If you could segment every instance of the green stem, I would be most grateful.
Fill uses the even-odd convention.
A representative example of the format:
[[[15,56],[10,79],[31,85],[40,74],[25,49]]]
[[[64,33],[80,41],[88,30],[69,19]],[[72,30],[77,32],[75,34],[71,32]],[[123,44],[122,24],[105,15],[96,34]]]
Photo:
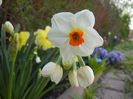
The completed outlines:
[[[51,90],[53,90],[54,89],[56,85],[54,83],[53,85],[41,93],[40,96],[41,97]]]
[[[73,65],[73,70],[77,70],[77,68],[75,60],[73,58],[73,63],[72,67]]]
[[[57,61],[56,64],[61,65],[62,61],[62,57],[60,56],[59,56]]]
[[[55,89],[59,88],[68,87],[70,86],[70,83],[64,83],[66,84],[62,84],[55,87]]]
[[[14,71],[14,66],[15,60],[13,60],[11,64],[10,75],[9,80],[9,84],[8,89],[9,87],[8,92],[8,99],[11,99],[12,95],[12,89],[13,85],[12,87],[13,83],[12,85],[13,81],[13,77]]]
[[[40,98],[47,93],[52,90],[56,88],[65,87],[63,86],[67,86],[71,85],[67,83],[65,84],[56,86],[55,82],[54,84],[50,85],[52,86],[42,92],[39,96]],[[68,72],[69,71],[65,72],[61,80],[62,81],[65,79],[68,74]]]
[[[12,99],[12,94],[13,84],[13,80],[15,75],[14,74],[14,70],[15,62],[18,50],[17,47],[18,49],[17,45],[18,47],[17,43],[18,39],[18,34],[15,38],[14,36],[14,39],[11,43],[10,50],[11,64],[9,76],[9,80],[8,91],[8,99]]]
[[[79,61],[80,66],[85,66],[85,63],[81,56],[77,56]]]

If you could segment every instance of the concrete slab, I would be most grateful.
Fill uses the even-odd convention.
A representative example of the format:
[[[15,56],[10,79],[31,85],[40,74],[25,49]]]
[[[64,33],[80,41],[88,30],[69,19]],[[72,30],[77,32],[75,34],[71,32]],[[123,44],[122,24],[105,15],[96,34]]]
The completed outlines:
[[[59,97],[56,99],[72,99],[68,96],[71,94],[76,93],[80,95],[82,98],[83,96],[83,88],[79,87],[71,87],[68,89]]]
[[[98,92],[96,96],[99,98],[97,99],[124,99],[124,97],[123,93],[112,90],[107,89],[103,88],[101,88]],[[127,99],[127,98],[126,97],[126,99]]]

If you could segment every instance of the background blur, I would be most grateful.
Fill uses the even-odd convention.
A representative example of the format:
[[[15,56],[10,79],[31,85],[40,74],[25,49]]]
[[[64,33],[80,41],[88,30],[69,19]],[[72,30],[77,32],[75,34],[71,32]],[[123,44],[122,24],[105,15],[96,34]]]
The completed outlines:
[[[0,11],[0,23],[4,23],[7,20],[11,21],[14,25],[17,24],[21,24],[21,30],[26,30],[31,32],[35,31],[39,28],[40,28],[44,29],[46,25],[50,25],[51,24],[51,20],[50,20],[53,14],[64,11],[72,12],[74,13],[83,9],[88,9],[95,13],[96,20],[95,29],[103,36],[107,36],[109,31],[110,32],[111,32],[113,37],[114,36],[116,35],[120,38],[124,38],[128,36],[130,29],[129,30],[130,19],[131,17],[129,9],[133,6],[132,5],[130,2],[132,0],[4,0],[2,6],[2,11]]]

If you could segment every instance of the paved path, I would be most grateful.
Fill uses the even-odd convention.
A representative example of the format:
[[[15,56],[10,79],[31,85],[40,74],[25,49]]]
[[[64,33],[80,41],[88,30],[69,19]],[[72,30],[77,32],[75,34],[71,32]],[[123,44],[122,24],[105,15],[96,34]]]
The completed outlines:
[[[132,79],[127,75],[121,70],[114,69],[116,70],[112,70],[106,74],[105,75],[102,79],[101,81],[101,85],[96,91],[96,95],[98,98],[99,99],[133,99],[133,97],[130,95],[124,94],[124,88],[125,84],[124,81],[125,77],[129,77],[127,78]]]

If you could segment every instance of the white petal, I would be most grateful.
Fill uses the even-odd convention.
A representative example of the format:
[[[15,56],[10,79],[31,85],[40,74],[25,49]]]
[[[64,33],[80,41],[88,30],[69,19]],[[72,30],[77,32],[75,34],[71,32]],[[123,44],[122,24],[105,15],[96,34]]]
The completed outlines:
[[[89,49],[93,49],[97,47],[99,47],[103,45],[103,41],[102,37],[98,34],[96,30],[90,27],[91,28],[84,29],[84,39],[85,43],[84,43],[88,48]]]
[[[92,53],[94,50],[94,48],[89,48],[83,43],[82,45],[78,46],[71,46],[72,51],[76,57],[76,55],[83,56],[89,56],[91,53],[92,55]]]
[[[67,60],[71,60],[74,56],[73,52],[72,51],[68,42],[69,41],[66,41],[63,46],[60,47],[60,53],[63,59],[67,61]]]
[[[58,28],[61,32],[62,33],[66,33],[67,34],[71,31],[73,26],[75,22],[73,21],[75,21],[74,16],[75,15],[69,12],[60,12],[62,13],[58,13],[53,16],[52,21],[52,28],[55,27],[53,28]]]
[[[56,65],[56,67],[52,75],[50,76],[51,80],[52,81],[56,83],[57,84],[58,84],[62,77],[63,73],[63,71],[61,67]]]
[[[72,87],[73,86],[78,87],[79,86],[77,78],[77,71],[75,70],[71,70],[73,71],[70,71],[68,75],[69,81]]]
[[[2,0],[0,0],[0,7],[2,4]]]
[[[88,66],[82,66],[84,67],[80,67],[77,72],[78,80],[80,86],[84,88],[88,87],[89,85],[93,83],[94,79],[94,74],[92,69]]]
[[[76,19],[76,22],[77,26],[82,28],[83,27],[93,27],[95,23],[95,19],[94,14],[90,11],[86,9],[87,10],[83,10],[79,12],[78,11],[75,15]]]
[[[52,28],[48,33],[48,39],[54,46],[58,47],[62,46],[64,42],[68,39],[68,37],[65,33],[61,32],[58,28]]]
[[[54,71],[56,67],[56,64],[52,62],[50,62],[44,66],[41,73],[43,75],[41,76],[48,77],[52,74],[53,74]]]

